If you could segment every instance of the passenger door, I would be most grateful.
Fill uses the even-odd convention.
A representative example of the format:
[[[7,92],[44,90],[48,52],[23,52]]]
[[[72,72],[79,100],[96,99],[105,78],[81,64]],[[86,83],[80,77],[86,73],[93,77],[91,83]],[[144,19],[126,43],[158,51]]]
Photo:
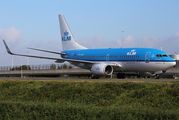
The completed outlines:
[[[148,51],[145,56],[145,63],[149,63],[150,61],[150,57],[151,53],[152,52]]]

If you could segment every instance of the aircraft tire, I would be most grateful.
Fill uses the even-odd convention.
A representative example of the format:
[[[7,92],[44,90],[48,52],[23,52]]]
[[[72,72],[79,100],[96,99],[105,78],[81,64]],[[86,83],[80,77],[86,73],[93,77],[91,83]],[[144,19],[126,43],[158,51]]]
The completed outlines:
[[[91,74],[91,78],[94,79],[97,77],[93,74]]]
[[[118,73],[117,76],[118,79],[125,79],[125,75],[120,73]]]
[[[159,79],[161,77],[159,75],[155,75],[155,79]]]
[[[99,76],[96,76],[95,79],[99,79]]]

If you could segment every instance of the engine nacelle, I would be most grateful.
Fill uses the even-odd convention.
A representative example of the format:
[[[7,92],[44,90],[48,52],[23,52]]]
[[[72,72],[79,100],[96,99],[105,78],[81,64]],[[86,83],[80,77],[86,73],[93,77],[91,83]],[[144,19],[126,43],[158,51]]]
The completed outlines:
[[[103,64],[96,64],[92,66],[91,71],[93,74],[98,75],[111,75],[113,72],[113,67],[111,65]]]

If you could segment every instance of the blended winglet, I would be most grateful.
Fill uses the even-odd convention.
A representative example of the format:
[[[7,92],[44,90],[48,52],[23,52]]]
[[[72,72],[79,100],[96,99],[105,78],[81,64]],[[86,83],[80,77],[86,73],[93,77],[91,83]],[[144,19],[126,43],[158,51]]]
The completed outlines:
[[[13,53],[11,52],[4,39],[3,40],[4,44],[6,49],[9,54],[13,55]]]

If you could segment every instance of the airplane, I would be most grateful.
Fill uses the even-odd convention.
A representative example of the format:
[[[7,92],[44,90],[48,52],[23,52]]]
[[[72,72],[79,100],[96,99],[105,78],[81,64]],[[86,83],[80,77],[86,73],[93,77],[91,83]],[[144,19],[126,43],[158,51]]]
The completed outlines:
[[[62,47],[63,51],[59,52],[54,52],[52,51],[33,48],[26,48],[29,49],[56,54],[60,54],[61,58],[55,58],[38,56],[28,55],[18,54],[12,53],[4,40],[3,41],[6,49],[9,54],[13,55],[30,57],[46,59],[57,60],[54,62],[58,63],[62,63],[65,61],[67,61],[74,65],[91,71],[91,78],[94,79],[99,79],[99,76],[116,74],[117,78],[122,79],[126,78],[127,72],[133,72],[141,76],[153,76],[157,79],[159,79],[159,75],[166,72],[166,70],[172,67],[176,64],[175,60],[170,57],[169,56],[166,52],[157,49],[149,48],[115,48],[93,49],[88,49],[85,47],[81,45],[76,42],[68,25],[65,19],[63,14],[60,14],[59,17],[60,29],[61,35]]]

